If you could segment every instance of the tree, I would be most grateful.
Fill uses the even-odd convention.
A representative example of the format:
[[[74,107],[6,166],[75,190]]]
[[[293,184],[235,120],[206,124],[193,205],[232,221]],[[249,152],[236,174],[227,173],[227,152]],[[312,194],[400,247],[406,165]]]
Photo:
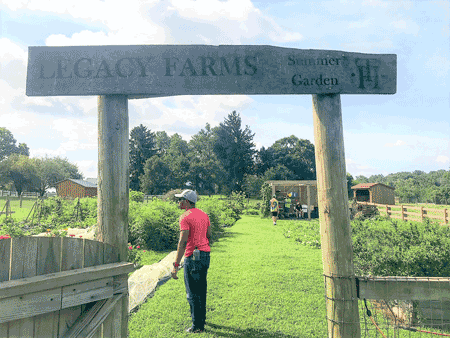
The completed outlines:
[[[160,156],[154,155],[149,159],[145,162],[144,169],[144,174],[140,176],[140,187],[141,191],[145,194],[156,195],[160,195],[170,190],[171,186],[172,175],[171,166],[163,160]]]
[[[201,193],[208,194],[215,193],[215,186],[222,186],[224,182],[225,173],[223,168],[214,151],[215,136],[209,124],[207,123],[204,130],[203,129],[192,137],[188,145],[189,147],[189,154],[188,154],[190,165],[188,179],[192,184],[194,189]]]
[[[279,164],[275,167],[273,167],[267,170],[263,176],[263,181],[276,180],[296,180],[297,178],[296,174],[290,170],[284,165],[283,164]]]
[[[313,144],[309,140],[299,139],[296,136],[292,135],[276,141],[272,146],[268,148],[268,154],[265,155],[268,158],[272,157],[272,162],[270,166],[274,167],[278,165],[284,165],[290,172],[294,173],[294,180],[316,180],[315,153],[315,149]]]
[[[16,144],[16,140],[13,135],[8,129],[0,127],[0,161],[12,154],[16,153],[22,155],[29,156],[29,150],[26,144],[21,142],[17,148]]]
[[[256,152],[253,141],[254,133],[253,135],[247,125],[243,131],[241,127],[241,119],[238,113],[234,110],[218,127],[214,128],[215,138],[214,151],[224,169],[227,174],[226,181],[226,188],[222,191],[225,193],[231,193],[231,191],[241,191],[245,174],[251,173],[253,165],[253,156]]]
[[[75,164],[70,163],[67,158],[62,158],[58,157],[52,158],[46,157],[44,158],[35,158],[31,159],[34,163],[36,169],[37,179],[33,185],[32,189],[40,194],[40,196],[43,196],[48,188],[55,187],[57,182],[70,178],[71,179],[82,179],[83,177],[81,173],[79,173],[78,168]]]
[[[8,156],[7,158],[0,162],[0,167],[1,179],[4,184],[9,182],[13,183],[15,189],[20,196],[24,190],[32,188],[38,181],[38,177],[36,168],[34,165],[34,161],[27,156],[14,153]]]
[[[157,131],[155,134],[156,151],[158,155],[163,156],[165,155],[170,145],[170,138],[165,131]]]
[[[144,174],[144,165],[147,159],[151,157],[156,154],[156,148],[155,135],[149,130],[141,124],[140,125],[132,129],[130,133],[129,147],[130,173],[130,189],[136,191],[140,191],[140,186],[139,177]]]
[[[353,199],[353,190],[350,188],[355,185],[353,180],[353,176],[351,174],[347,173],[346,176],[347,182],[348,196],[349,200]]]
[[[186,184],[188,179],[189,169],[190,163],[189,165],[188,154],[189,150],[188,143],[184,140],[183,140],[179,134],[175,133],[170,139],[170,144],[163,158],[165,163],[170,164],[170,168],[172,173],[170,182],[171,188],[169,189],[174,189],[184,187]]]

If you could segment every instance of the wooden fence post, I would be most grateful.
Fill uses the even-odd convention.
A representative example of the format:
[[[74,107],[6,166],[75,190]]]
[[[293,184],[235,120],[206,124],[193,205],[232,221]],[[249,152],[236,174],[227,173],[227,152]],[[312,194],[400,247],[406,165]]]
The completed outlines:
[[[447,210],[448,209],[444,208],[444,225],[447,224],[448,224],[447,215]]]
[[[402,204],[401,206],[401,213],[402,221],[404,221],[404,208]]]
[[[98,138],[99,142],[98,177],[98,240],[119,247],[119,261],[127,262],[128,224],[129,194],[129,133],[128,100],[127,95],[103,95],[98,97]],[[127,337],[128,319],[128,295],[122,299],[122,328],[121,337]]]
[[[328,337],[339,338],[346,337],[357,338],[361,337],[356,284],[354,273],[347,186],[346,181],[346,174],[340,94],[313,94],[313,112],[318,199],[319,205],[322,254],[325,283],[328,332]]]

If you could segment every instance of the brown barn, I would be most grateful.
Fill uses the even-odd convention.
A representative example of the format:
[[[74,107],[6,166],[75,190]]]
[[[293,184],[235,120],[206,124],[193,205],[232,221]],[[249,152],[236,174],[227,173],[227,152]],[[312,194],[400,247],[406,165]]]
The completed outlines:
[[[380,204],[395,205],[394,192],[394,188],[381,183],[361,183],[350,188],[353,190],[354,198],[357,201],[373,203]]]
[[[57,196],[65,198],[74,198],[93,197],[97,196],[97,185],[90,182],[78,179],[66,179],[56,183]]]

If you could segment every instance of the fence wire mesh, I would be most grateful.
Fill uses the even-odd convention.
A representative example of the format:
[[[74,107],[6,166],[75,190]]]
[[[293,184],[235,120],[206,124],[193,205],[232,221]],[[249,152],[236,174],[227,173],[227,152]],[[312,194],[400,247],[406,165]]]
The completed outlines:
[[[417,338],[450,337],[450,278],[424,277],[356,277],[356,291],[358,307],[361,337],[368,338]],[[341,310],[340,321],[333,320],[333,313],[327,313],[326,318],[328,327],[335,325],[343,327],[342,332],[349,332],[345,327],[354,327],[357,320],[346,317],[344,311],[350,311],[350,306],[338,306]],[[340,300],[331,298],[326,294],[332,282],[335,287],[337,278],[341,281],[343,277],[325,276],[325,298],[327,310],[336,306],[330,306],[330,302],[335,302]],[[353,299],[340,299],[345,303],[350,304]],[[333,332],[328,334],[328,338],[335,338]],[[360,282],[365,280],[365,284]]]

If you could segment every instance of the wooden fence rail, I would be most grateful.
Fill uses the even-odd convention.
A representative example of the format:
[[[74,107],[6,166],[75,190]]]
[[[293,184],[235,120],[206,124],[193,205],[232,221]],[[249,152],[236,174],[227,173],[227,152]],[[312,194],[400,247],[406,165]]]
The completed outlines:
[[[417,313],[420,313],[422,324],[429,324],[433,325],[440,324],[445,324],[448,330],[450,326],[450,277],[401,277],[389,276],[387,277],[356,277],[357,293],[358,298],[362,299],[380,301],[389,301],[406,302],[410,304],[411,316],[412,323],[415,324]]]
[[[52,338],[67,337],[101,337],[101,331],[104,337],[115,337],[121,330],[122,303],[117,300],[128,296],[128,273],[135,269],[132,263],[118,261],[117,249],[105,243],[79,238],[57,237],[20,237],[0,240],[0,337],[48,337]]]
[[[447,208],[441,209],[436,209],[420,207],[416,207],[400,205],[401,206],[388,205],[372,203],[364,202],[357,202],[358,204],[365,205],[372,205],[377,207],[379,211],[384,213],[388,216],[392,218],[399,219],[406,221],[422,221],[426,218],[440,220],[442,221],[438,223],[442,225],[447,225],[449,222],[449,213]],[[397,211],[392,210],[394,208],[401,208]]]

